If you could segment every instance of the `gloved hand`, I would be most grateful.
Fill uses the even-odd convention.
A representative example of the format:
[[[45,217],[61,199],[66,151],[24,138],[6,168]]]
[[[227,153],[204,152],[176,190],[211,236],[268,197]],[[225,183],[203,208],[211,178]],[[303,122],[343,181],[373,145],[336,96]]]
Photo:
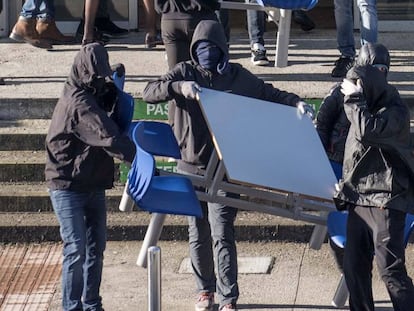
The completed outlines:
[[[297,106],[298,111],[302,114],[305,114],[308,115],[313,121],[315,117],[315,112],[312,106],[303,101],[299,101],[296,106]]]
[[[356,84],[355,84],[350,80],[346,78],[344,78],[342,83],[341,84],[341,93],[346,96],[353,94],[362,93],[363,93],[363,90],[361,85],[361,81],[360,79],[356,80]]]
[[[181,83],[180,88],[181,94],[187,99],[197,99],[197,93],[200,92],[201,92],[201,87],[194,81],[186,81]]]

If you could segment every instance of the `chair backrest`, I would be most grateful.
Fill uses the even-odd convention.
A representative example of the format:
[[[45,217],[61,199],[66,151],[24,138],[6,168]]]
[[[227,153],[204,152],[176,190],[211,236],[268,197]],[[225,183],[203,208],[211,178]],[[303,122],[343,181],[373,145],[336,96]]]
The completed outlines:
[[[136,146],[136,154],[128,174],[128,191],[129,195],[133,198],[135,202],[139,202],[145,194],[151,183],[151,181],[155,171],[155,160],[153,156],[141,148],[139,137],[137,139],[137,133],[139,130],[139,123],[132,131],[132,138]]]
[[[132,123],[133,116],[134,110],[134,100],[132,96],[123,91],[118,89],[118,100],[114,110],[113,118],[121,130],[122,134],[127,134],[129,130]]]
[[[328,233],[332,241],[339,247],[344,248],[346,241],[346,232],[347,224],[348,212],[333,211],[328,214],[327,223]],[[414,228],[414,215],[406,213],[406,218],[404,232],[404,245],[407,245],[411,234]]]
[[[135,134],[131,137],[134,140],[135,144],[139,144],[141,148],[152,155],[172,157],[176,159],[181,159],[180,149],[171,127],[169,124],[160,122],[152,121],[140,121],[134,126],[135,130]]]
[[[261,5],[283,9],[295,10],[298,9],[309,10],[316,6],[318,2],[318,0],[258,0],[257,3]]]

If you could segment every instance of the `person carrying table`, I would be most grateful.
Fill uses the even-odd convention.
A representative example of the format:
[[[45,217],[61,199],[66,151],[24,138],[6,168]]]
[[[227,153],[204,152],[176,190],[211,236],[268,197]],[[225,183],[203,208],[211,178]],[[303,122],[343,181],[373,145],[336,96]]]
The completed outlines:
[[[280,90],[258,78],[240,65],[233,63],[229,63],[229,54],[226,39],[222,25],[218,22],[213,20],[204,20],[199,22],[195,30],[190,47],[191,61],[179,63],[163,76],[156,80],[148,83],[143,92],[143,99],[150,103],[158,103],[168,100],[173,101],[176,105],[174,113],[169,120],[181,150],[182,159],[178,163],[179,172],[190,174],[201,174],[206,167],[214,148],[211,136],[196,97],[203,87],[297,107],[302,112],[313,116],[313,109],[295,94]],[[239,294],[237,279],[237,257],[234,230],[234,223],[238,209],[221,204],[201,202],[204,218],[189,217],[189,233],[190,255],[197,286],[198,298],[195,307],[196,311],[212,310],[214,303],[214,294],[216,291],[219,301],[219,311],[235,310]],[[214,269],[214,261],[217,266],[217,278]],[[221,191],[220,195],[230,195]]]

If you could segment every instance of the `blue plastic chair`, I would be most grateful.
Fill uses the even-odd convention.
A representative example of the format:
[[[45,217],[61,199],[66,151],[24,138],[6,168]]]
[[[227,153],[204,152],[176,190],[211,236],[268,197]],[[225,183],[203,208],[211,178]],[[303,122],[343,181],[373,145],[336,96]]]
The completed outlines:
[[[328,234],[332,242],[338,247],[344,249],[346,242],[346,235],[348,212],[333,211],[328,214],[327,221]],[[348,299],[349,293],[345,280],[344,275],[342,274],[333,299],[331,304],[339,308],[344,306],[347,299]],[[407,214],[405,223],[404,236],[404,242],[405,246],[407,246],[410,236],[414,228],[414,215],[410,214]]]
[[[257,3],[264,6],[280,8],[281,9],[296,10],[300,9],[305,10],[310,10],[314,7],[315,7],[318,2],[318,0],[258,0]]]
[[[141,121],[134,124],[130,132],[131,137],[136,146],[136,154],[130,170],[128,174],[128,192],[131,197],[140,208],[149,212],[166,214],[187,215],[191,216],[202,217],[202,212],[201,207],[193,186],[190,180],[184,176],[156,176],[156,171],[154,155],[172,157],[178,159],[180,158],[180,151],[177,142],[170,126],[166,123],[147,121]]]

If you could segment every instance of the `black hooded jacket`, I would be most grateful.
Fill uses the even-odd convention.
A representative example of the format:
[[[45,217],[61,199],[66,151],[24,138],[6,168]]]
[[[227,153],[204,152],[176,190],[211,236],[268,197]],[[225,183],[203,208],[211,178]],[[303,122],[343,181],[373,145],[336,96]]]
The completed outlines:
[[[226,40],[222,26],[217,21],[205,20],[199,23],[194,32],[191,45],[191,53],[192,61],[179,63],[165,75],[154,81],[148,83],[143,93],[143,99],[150,103],[158,103],[170,99],[170,113],[169,119],[181,149],[182,159],[186,163],[198,166],[204,166],[208,163],[213,147],[211,136],[199,105],[197,101],[185,99],[180,92],[180,82],[185,81],[196,81],[200,86],[220,91],[231,92],[235,94],[279,103],[294,106],[301,100],[297,95],[282,91],[264,82],[238,64],[230,63],[228,69],[225,74],[213,73],[204,69],[198,64],[195,52],[196,43],[203,40],[211,41],[223,51],[223,59],[228,59],[228,50]]]
[[[410,116],[408,108],[402,101],[397,90],[386,82],[385,75],[376,68],[370,65],[357,66],[348,73],[347,78],[353,79],[357,78],[362,81],[363,93],[356,93],[345,97],[344,106],[345,112],[351,124],[347,138],[344,158],[343,177],[339,184],[339,188],[334,197],[338,209],[347,208],[347,203],[363,206],[395,209],[412,213],[414,209],[412,182],[409,170],[402,160],[396,146],[410,146]]]
[[[97,96],[93,87],[94,83],[99,79],[110,77],[112,72],[108,61],[108,55],[104,47],[96,42],[82,47],[76,56],[69,76],[64,86],[63,92],[56,105],[46,140],[46,151],[47,155],[45,173],[48,188],[52,190],[61,190],[90,191],[108,189],[113,186],[114,176],[114,164],[113,157],[132,163],[135,152],[135,146],[129,138],[121,134],[117,125],[107,114]]]

